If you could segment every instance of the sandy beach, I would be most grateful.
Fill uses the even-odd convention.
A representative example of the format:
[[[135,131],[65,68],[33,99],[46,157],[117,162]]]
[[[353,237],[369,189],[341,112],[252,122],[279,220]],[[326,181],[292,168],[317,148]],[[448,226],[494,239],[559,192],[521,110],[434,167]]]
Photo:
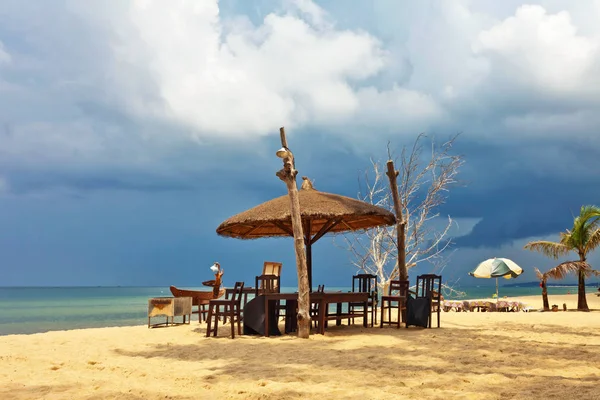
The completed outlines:
[[[328,330],[325,336],[314,334],[308,341],[289,336],[270,338],[242,336],[233,340],[227,337],[228,329],[221,329],[218,338],[205,338],[205,325],[195,321],[190,325],[149,329],[145,326],[75,330],[0,337],[0,399],[244,399],[381,399],[385,398],[432,399],[563,399],[567,398],[600,399],[600,311],[584,312],[488,312],[442,313],[441,329],[340,327]],[[550,303],[575,307],[576,295],[551,296]],[[541,296],[514,298],[538,309],[541,305]],[[600,310],[600,298],[591,293],[588,297],[590,308]]]

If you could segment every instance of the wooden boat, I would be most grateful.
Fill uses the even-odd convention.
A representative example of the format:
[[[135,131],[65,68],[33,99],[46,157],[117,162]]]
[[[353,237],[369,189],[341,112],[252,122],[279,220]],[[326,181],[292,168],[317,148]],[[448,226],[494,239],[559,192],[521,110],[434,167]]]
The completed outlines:
[[[211,299],[216,299],[222,297],[225,293],[225,289],[221,287],[218,291],[216,297],[213,290],[207,291],[198,291],[194,290],[180,289],[174,286],[170,286],[170,290],[174,297],[193,297],[193,305],[199,305],[200,302],[204,303]]]
[[[207,317],[208,313],[207,307],[211,299],[217,299],[223,296],[227,292],[221,286],[223,271],[218,262],[215,262],[211,268],[215,273],[215,280],[202,282],[206,286],[212,287],[213,289],[209,291],[198,291],[194,290],[180,289],[174,286],[170,286],[170,290],[174,297],[192,297],[192,306],[197,306],[197,310],[192,312],[199,314],[199,320],[200,322]]]

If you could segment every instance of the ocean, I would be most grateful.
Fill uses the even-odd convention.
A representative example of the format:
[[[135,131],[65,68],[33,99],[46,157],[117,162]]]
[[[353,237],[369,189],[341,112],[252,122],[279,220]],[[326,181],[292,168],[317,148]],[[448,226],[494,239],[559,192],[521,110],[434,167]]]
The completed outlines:
[[[0,335],[19,334],[30,334],[42,332],[85,328],[142,325],[147,323],[147,300],[153,297],[172,296],[168,287],[0,287]],[[465,292],[464,298],[489,298],[495,291],[495,286],[470,286],[455,288]],[[500,297],[508,296],[541,295],[541,289],[537,287],[500,287]],[[559,294],[576,293],[576,286],[553,286],[548,289],[550,295]],[[350,289],[346,287],[327,287],[326,290],[341,290],[346,291]],[[281,288],[285,292],[295,292],[297,287]],[[588,286],[587,291],[592,292],[597,289]],[[189,288],[196,290],[207,290],[203,288]],[[453,297],[446,294],[447,299]]]

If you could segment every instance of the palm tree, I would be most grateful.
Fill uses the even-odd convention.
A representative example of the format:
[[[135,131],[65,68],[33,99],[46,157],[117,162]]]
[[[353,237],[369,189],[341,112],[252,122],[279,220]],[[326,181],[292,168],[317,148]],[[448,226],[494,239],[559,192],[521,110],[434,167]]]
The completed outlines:
[[[590,270],[585,267],[586,258],[589,253],[600,245],[600,207],[589,205],[581,207],[580,214],[574,219],[573,228],[560,234],[560,242],[540,241],[536,241],[526,244],[524,248],[534,251],[538,251],[546,255],[555,259],[566,255],[572,251],[576,252],[579,256],[578,277],[578,301],[577,306],[578,310],[589,311],[585,294],[585,276],[589,274]]]
[[[547,279],[550,278],[558,280],[564,279],[567,274],[571,272],[575,272],[579,270],[579,268],[583,268],[587,270],[591,270],[591,268],[586,262],[582,263],[577,261],[575,262],[566,262],[562,263],[555,267],[543,273],[537,268],[534,269],[538,278],[540,279],[541,283],[543,302],[543,307],[545,311],[549,311],[550,308],[548,299],[547,286]]]

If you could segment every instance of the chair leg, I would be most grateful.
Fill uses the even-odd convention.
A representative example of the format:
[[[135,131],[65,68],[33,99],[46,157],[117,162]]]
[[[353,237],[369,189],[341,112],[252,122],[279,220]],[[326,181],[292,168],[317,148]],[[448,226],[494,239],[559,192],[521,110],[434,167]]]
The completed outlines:
[[[199,319],[199,323],[200,323],[207,320],[207,317],[206,312],[207,314],[206,305],[204,304],[198,306]]]
[[[209,306],[207,318],[207,324],[206,337],[208,337],[210,336],[211,328],[212,322],[211,324],[212,318],[212,307],[210,304]]]
[[[219,306],[215,306],[215,314],[214,329],[213,336],[216,337],[218,332],[219,317],[221,316],[220,308]]]
[[[242,336],[241,323],[241,310],[238,309],[237,312],[237,319],[238,331],[238,335]]]
[[[373,304],[372,322],[371,327],[372,327],[377,324],[377,304]]]
[[[230,305],[229,310],[229,314],[231,329],[231,336],[233,340],[235,337],[235,324],[233,311],[234,307]]]

